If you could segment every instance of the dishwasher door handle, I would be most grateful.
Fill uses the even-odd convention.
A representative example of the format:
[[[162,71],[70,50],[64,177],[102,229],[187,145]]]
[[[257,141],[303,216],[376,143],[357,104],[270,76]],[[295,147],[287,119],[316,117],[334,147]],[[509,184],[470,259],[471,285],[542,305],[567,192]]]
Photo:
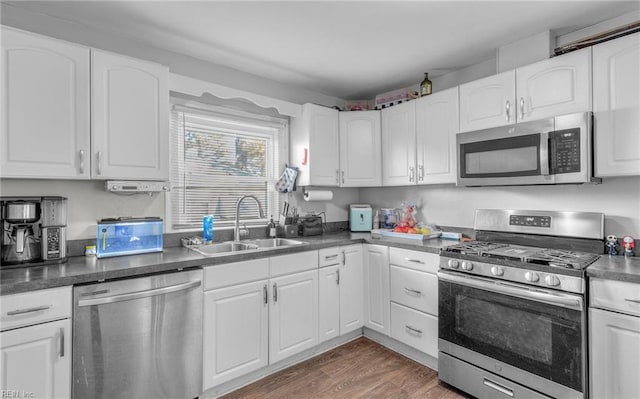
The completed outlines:
[[[78,301],[78,306],[80,307],[104,304],[112,303],[137,299],[154,296],[163,295],[169,293],[187,290],[201,285],[201,281],[200,280],[159,288],[122,294],[108,297],[90,299],[86,299]]]

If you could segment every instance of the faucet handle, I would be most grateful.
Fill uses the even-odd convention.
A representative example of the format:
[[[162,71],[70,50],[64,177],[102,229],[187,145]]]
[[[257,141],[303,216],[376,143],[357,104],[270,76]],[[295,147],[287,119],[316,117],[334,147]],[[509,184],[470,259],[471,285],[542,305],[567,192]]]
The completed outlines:
[[[240,237],[249,235],[249,231],[246,225],[246,224],[243,223],[241,228],[239,228],[239,233]]]

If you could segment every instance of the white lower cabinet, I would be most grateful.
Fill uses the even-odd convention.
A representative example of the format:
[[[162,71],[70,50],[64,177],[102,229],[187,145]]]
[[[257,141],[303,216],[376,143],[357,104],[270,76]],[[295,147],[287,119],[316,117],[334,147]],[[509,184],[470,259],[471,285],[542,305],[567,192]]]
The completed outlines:
[[[389,267],[389,247],[380,245],[366,244],[362,247],[364,247],[364,304],[364,326],[386,335],[390,335],[390,316]]]
[[[2,298],[2,328],[7,330],[0,332],[0,354],[1,358],[0,379],[0,389],[3,397],[25,397],[59,399],[71,397],[71,296],[71,286],[7,296]]]
[[[391,337],[417,349],[435,358],[438,358],[438,292],[437,273],[440,257],[436,254],[408,250],[397,248],[389,248],[390,270],[391,327],[390,333]]]
[[[319,327],[320,335],[320,343],[363,327],[363,302],[364,298],[363,287],[363,268],[364,264],[362,244],[348,246],[327,248],[319,251],[320,277],[319,287],[320,293]]]

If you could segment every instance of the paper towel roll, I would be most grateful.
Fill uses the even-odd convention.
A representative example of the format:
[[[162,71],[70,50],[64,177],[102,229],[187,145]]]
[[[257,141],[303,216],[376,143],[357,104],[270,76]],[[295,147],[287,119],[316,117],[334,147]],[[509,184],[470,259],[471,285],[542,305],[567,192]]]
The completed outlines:
[[[304,194],[304,200],[307,201],[329,201],[333,199],[333,192],[329,190],[313,190],[311,191],[306,191]]]

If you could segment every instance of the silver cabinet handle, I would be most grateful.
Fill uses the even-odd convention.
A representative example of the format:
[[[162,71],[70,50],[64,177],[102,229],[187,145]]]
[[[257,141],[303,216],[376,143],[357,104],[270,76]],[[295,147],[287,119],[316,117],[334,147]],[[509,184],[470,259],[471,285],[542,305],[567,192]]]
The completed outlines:
[[[273,300],[275,304],[277,301],[278,294],[277,293],[277,285],[275,282],[273,285]]]
[[[405,328],[411,333],[417,334],[418,335],[422,335],[422,330],[420,330],[411,326],[407,325],[405,325]]]
[[[13,316],[28,313],[36,312],[45,310],[49,309],[54,305],[41,305],[43,306],[39,306],[31,308],[23,309],[19,309],[11,311],[9,311],[5,314],[8,316]]]
[[[632,303],[636,303],[640,304],[640,300],[639,299],[635,299],[625,298],[625,301],[632,302]]]
[[[421,295],[421,291],[420,290],[410,289],[412,288],[405,287],[404,289],[407,293],[416,295],[420,296]]]
[[[336,259],[338,255],[339,254],[332,254],[334,255],[329,255],[325,256],[325,260]]]
[[[491,388],[501,393],[510,397],[514,397],[514,391],[502,385],[488,379],[484,378],[483,384],[486,386]]]
[[[341,173],[342,177],[342,184],[345,184],[345,173],[343,169]]]
[[[84,174],[84,150],[79,150],[79,170],[80,174]]]
[[[340,183],[339,178],[339,173],[340,173],[339,169],[336,169],[336,184],[339,184]]]
[[[339,285],[340,283],[340,273],[339,269],[337,270],[336,271],[336,284]]]
[[[519,119],[523,120],[524,118],[524,110],[525,102],[524,97],[521,97],[520,100],[520,108],[521,118]]]
[[[266,283],[263,287],[263,296],[264,304],[267,305],[268,303],[268,288]]]
[[[423,166],[422,164],[418,166],[419,173],[418,177],[418,181],[424,181],[424,164]]]
[[[409,182],[413,182],[414,180],[414,168],[415,167],[411,166],[409,168]]]
[[[421,261],[421,260],[409,258],[405,258],[405,260],[410,262],[415,263],[423,264],[426,262]]]
[[[201,285],[201,280],[181,284],[148,290],[134,292],[117,295],[109,297],[82,300],[78,301],[78,306],[80,307],[105,304],[138,299],[148,297],[161,295],[169,293],[181,291],[197,287]]]
[[[97,161],[96,159],[97,167],[97,175],[101,175],[102,174],[101,169],[101,160],[102,156],[101,155],[101,151],[98,151],[97,154]]]
[[[510,120],[510,102],[511,101],[507,100],[505,106],[506,121],[509,122]]]
[[[61,358],[65,356],[65,345],[64,340],[65,342],[64,333],[64,328],[60,328],[60,356]]]
[[[346,255],[344,249],[342,252],[342,265],[345,265],[346,263]]]

